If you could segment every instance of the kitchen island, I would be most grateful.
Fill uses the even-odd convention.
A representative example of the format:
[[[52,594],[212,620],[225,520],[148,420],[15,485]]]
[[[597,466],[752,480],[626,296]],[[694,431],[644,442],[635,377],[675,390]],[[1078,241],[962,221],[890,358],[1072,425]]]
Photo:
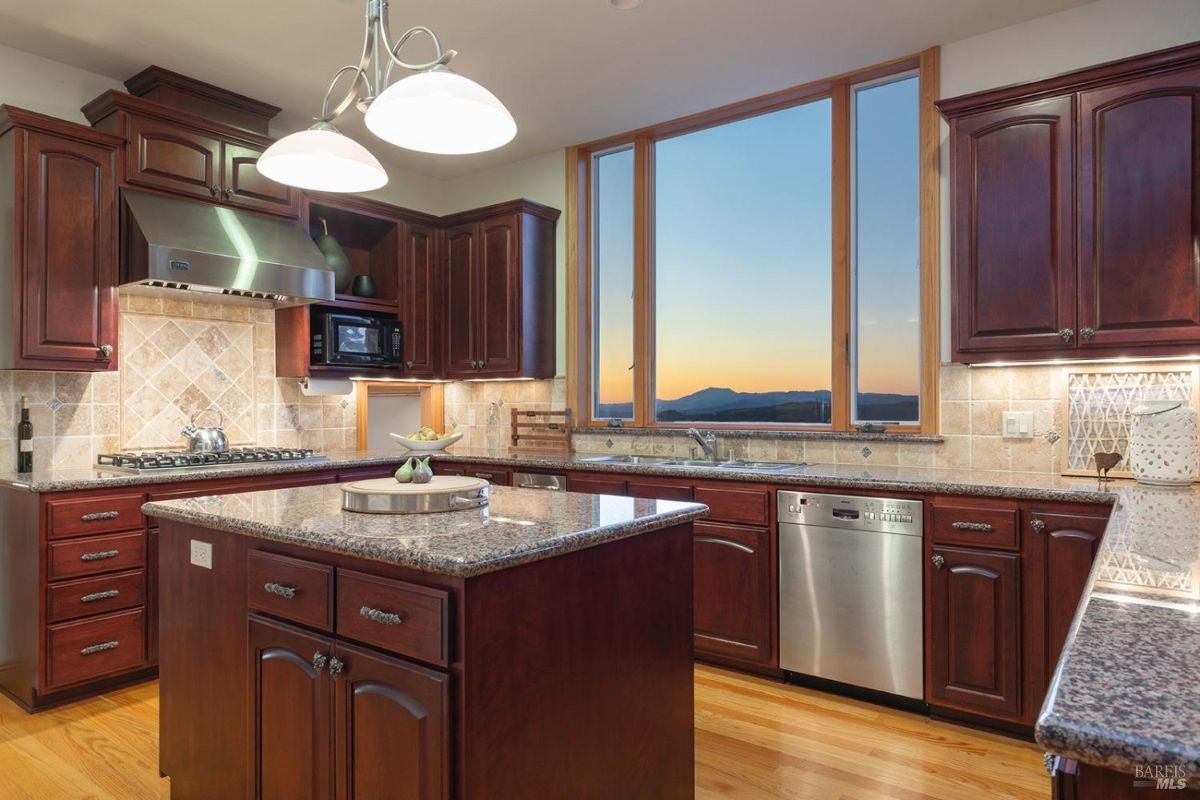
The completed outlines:
[[[421,798],[629,797],[680,798],[693,797],[692,622],[692,522],[707,512],[698,504],[493,487],[485,508],[440,514],[383,517],[342,511],[338,486],[308,487],[147,503],[144,512],[160,521],[161,621],[161,771],[171,777],[173,798],[254,797],[274,798],[389,797]]]

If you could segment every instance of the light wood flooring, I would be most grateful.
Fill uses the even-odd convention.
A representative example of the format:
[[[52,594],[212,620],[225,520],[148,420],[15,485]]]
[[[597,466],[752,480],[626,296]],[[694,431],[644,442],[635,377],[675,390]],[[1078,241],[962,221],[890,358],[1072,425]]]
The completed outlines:
[[[700,665],[696,669],[696,704],[697,799],[786,800],[978,800],[1027,799],[1047,800],[1050,787],[1034,745],[860,702]],[[157,767],[157,684],[150,683],[30,717],[0,695],[0,797],[4,800],[166,800],[169,796],[168,781],[159,778]]]

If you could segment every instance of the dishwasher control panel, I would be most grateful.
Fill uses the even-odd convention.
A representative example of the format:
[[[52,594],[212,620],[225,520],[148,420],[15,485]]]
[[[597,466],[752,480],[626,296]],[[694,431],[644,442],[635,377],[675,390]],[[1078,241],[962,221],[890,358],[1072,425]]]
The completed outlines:
[[[923,502],[919,500],[854,496],[804,492],[778,491],[778,520],[780,524],[797,524],[914,535],[921,536],[923,529]]]

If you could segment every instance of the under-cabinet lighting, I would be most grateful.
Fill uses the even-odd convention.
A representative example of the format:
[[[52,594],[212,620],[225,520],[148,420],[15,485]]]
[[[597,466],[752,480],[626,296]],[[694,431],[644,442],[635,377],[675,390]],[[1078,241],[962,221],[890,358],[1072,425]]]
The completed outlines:
[[[430,378],[407,378],[385,377],[357,376],[353,376],[348,379],[353,382],[373,382],[416,383],[424,384],[439,383],[450,383],[451,381],[446,379]]]
[[[1144,356],[1123,356],[1089,359],[1052,359],[1025,361],[1002,361],[978,362],[967,364],[968,368],[984,368],[1038,366],[1106,365],[1120,365],[1153,362],[1157,363],[1166,362],[1200,362],[1200,354],[1193,355],[1148,357]]]

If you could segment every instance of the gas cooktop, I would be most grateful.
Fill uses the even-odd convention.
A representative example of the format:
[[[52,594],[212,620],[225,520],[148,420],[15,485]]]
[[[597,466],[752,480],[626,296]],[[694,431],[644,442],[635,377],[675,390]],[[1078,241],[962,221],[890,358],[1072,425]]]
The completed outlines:
[[[256,465],[266,463],[318,463],[330,461],[327,456],[316,454],[313,450],[300,448],[250,447],[246,448],[233,448],[221,453],[195,453],[180,451],[160,451],[134,452],[98,455],[97,469],[140,473],[169,470],[199,470],[207,468],[221,468]]]

